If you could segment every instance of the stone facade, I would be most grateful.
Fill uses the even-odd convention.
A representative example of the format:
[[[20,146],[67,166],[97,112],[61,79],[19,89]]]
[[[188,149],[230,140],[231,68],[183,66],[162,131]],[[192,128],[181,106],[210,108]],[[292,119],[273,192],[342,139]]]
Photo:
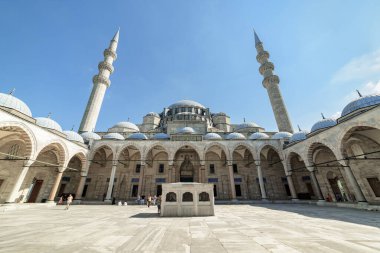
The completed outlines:
[[[161,195],[163,183],[190,182],[213,184],[213,193],[216,200],[292,200],[305,199],[344,202],[367,202],[373,204],[380,204],[380,95],[375,95],[359,98],[344,110],[344,115],[337,119],[323,119],[314,125],[311,133],[303,131],[293,134],[281,131],[293,132],[278,87],[278,78],[272,74],[273,64],[267,61],[269,54],[263,50],[261,42],[256,35],[256,46],[259,52],[260,72],[264,77],[264,85],[277,102],[272,104],[280,132],[276,133],[270,132],[252,122],[233,125],[225,112],[213,113],[211,109],[191,100],[182,100],[164,108],[161,113],[148,113],[138,125],[126,121],[117,123],[104,132],[93,133],[91,127],[81,128],[80,131],[89,130],[80,135],[71,131],[63,132],[59,124],[49,118],[33,118],[29,109],[23,102],[10,95],[0,93],[0,203],[53,201],[70,193],[74,195],[76,201],[90,201],[135,200],[138,196]],[[100,73],[113,72],[112,63],[116,56],[117,33],[105,53],[105,61],[99,65]],[[91,122],[92,127],[96,123],[97,113],[89,113],[87,109],[82,122]],[[91,97],[89,103],[100,107],[101,99]]]

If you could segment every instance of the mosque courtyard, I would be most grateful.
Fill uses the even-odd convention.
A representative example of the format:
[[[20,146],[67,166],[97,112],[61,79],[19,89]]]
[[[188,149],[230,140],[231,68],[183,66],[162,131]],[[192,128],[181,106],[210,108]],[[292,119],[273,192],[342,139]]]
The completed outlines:
[[[0,214],[0,252],[148,252],[301,252],[380,252],[380,213],[360,210],[299,204],[234,205],[215,205],[216,216],[209,217],[162,218],[156,214],[157,208],[133,205],[125,206],[91,205],[74,205],[66,212],[63,206],[49,207],[36,204],[30,208],[5,211]]]

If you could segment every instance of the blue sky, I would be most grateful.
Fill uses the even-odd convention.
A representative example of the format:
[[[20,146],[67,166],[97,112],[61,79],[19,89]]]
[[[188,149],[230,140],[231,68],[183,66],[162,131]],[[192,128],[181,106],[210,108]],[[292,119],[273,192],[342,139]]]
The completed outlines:
[[[14,95],[27,103],[35,116],[45,116],[52,111],[52,117],[65,129],[78,128],[92,87],[92,78],[97,72],[97,65],[103,58],[103,52],[119,25],[121,30],[115,71],[111,77],[112,84],[107,91],[96,129],[100,131],[106,130],[117,122],[129,119],[135,123],[140,123],[144,115],[151,111],[159,112],[179,99],[191,99],[199,102],[210,108],[212,112],[226,112],[234,123],[252,120],[268,130],[277,129],[267,94],[261,83],[254,45],[253,28],[258,32],[281,80],[280,87],[294,127],[298,124],[304,129],[310,129],[313,123],[320,119],[321,111],[327,116],[337,115],[350,100],[355,98],[355,89],[360,89],[363,94],[380,92],[380,1],[338,1],[334,0],[310,1],[215,1],[211,0],[111,1],[40,1],[0,1],[1,56],[0,91],[5,93],[16,87]]]

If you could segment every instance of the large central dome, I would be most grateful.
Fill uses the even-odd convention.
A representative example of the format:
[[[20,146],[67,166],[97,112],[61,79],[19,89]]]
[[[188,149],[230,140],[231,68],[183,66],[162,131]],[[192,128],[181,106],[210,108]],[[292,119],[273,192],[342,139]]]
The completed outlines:
[[[169,106],[170,109],[174,108],[183,107],[196,107],[200,108],[205,109],[205,108],[206,107],[201,104],[195,101],[189,100],[182,100],[178,101]]]

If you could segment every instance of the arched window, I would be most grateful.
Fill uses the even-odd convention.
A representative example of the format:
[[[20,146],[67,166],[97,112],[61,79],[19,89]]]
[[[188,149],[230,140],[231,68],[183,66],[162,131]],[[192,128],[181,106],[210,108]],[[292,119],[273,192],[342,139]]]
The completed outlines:
[[[9,156],[8,154],[7,159],[14,160],[12,159],[17,159],[17,157],[16,157],[18,154],[20,147],[18,144],[15,144],[11,146],[8,152]]]
[[[166,202],[176,202],[176,193],[172,192],[170,192],[166,194]]]
[[[199,195],[199,201],[210,201],[209,194],[206,192],[201,192]]]
[[[193,194],[189,192],[185,192],[183,195],[182,202],[192,202],[193,200]]]

